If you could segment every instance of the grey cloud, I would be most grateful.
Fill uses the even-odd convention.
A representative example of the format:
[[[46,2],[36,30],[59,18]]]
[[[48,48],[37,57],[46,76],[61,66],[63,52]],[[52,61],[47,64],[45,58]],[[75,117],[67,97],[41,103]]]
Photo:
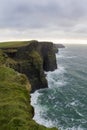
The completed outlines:
[[[4,29],[6,28],[10,29],[14,28],[19,30],[24,29],[22,30],[31,29],[36,29],[41,30],[45,29],[49,31],[55,31],[59,33],[60,32],[67,33],[71,33],[72,36],[72,33],[78,33],[79,36],[79,33],[87,33],[87,24],[86,26],[87,18],[87,0],[17,0],[19,1],[13,0],[1,0],[0,3],[0,28]]]

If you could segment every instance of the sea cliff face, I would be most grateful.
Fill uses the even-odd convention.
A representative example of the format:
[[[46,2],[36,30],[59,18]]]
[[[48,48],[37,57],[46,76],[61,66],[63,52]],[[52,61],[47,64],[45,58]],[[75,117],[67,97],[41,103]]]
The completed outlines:
[[[48,55],[48,59],[50,59],[47,63],[50,62],[51,55],[53,56],[52,58],[55,58],[54,53],[54,51],[52,55],[51,52],[53,50],[47,47],[48,53],[47,51],[45,55],[45,49],[42,49],[41,44],[38,46],[37,46],[36,42],[34,47],[34,42],[30,47],[28,46],[17,48],[7,48],[0,50],[0,129],[3,130],[58,130],[55,128],[47,128],[43,126],[38,124],[32,119],[34,115],[34,110],[32,106],[30,104],[30,94],[32,87],[32,83],[34,87],[34,83],[33,82],[40,84],[46,84],[47,86],[47,82],[45,78],[44,72],[45,68],[44,69],[44,64],[47,65],[44,62],[45,59],[42,59],[47,55]],[[55,59],[53,59],[54,62],[52,63],[55,63],[55,68],[53,65],[49,67],[49,70],[54,69],[56,68],[56,64]],[[37,89],[39,88],[33,88],[33,91]],[[40,50],[44,50],[44,53]],[[23,73],[25,74],[20,74],[19,72]],[[29,79],[33,78],[33,79],[29,81]],[[41,80],[40,83],[37,81]],[[53,45],[51,44],[50,44],[51,46]],[[28,49],[31,48],[30,50]],[[29,69],[27,68],[30,67]],[[49,52],[49,56],[48,54]]]
[[[26,75],[30,81],[32,88],[32,92],[33,92],[38,89],[48,87],[47,81],[45,77],[44,71],[52,71],[56,69],[57,67],[55,53],[53,43],[49,42],[45,42],[31,41],[29,44],[29,45],[21,47],[15,48],[5,48],[4,51],[7,55],[9,60],[8,59],[7,66],[8,66],[12,68],[21,73],[26,74]]]

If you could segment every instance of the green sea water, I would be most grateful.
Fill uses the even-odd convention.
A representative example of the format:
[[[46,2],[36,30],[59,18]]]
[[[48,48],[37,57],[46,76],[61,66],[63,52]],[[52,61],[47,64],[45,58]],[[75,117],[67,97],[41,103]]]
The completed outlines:
[[[62,130],[87,130],[87,45],[66,45],[66,48],[62,49],[60,49],[58,54],[56,54],[56,58],[58,66],[58,67],[59,68],[52,72],[47,72],[46,71],[49,88],[44,89],[36,91],[36,92],[31,95],[31,103],[34,107],[35,109],[35,113],[34,120],[39,123],[44,125],[48,127],[51,127],[56,126],[56,127],[61,129]]]

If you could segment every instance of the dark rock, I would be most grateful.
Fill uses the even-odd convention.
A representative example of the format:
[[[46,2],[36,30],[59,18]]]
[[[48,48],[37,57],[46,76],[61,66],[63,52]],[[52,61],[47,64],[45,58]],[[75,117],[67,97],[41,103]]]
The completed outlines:
[[[55,53],[58,53],[59,49],[60,48],[64,48],[66,47],[62,44],[53,44]]]
[[[54,47],[59,48],[64,48],[66,47],[62,44],[54,44]]]
[[[47,81],[45,77],[44,71],[52,71],[56,69],[57,67],[55,54],[54,47],[53,43],[49,42],[44,42],[32,41],[29,45],[16,48],[12,48],[8,49],[10,48],[4,50],[5,52],[12,60],[9,60],[8,65],[13,68],[17,71],[21,73],[26,74],[31,84],[32,88],[32,92],[33,92],[38,89],[48,87]],[[12,61],[13,59],[14,61],[14,62]]]

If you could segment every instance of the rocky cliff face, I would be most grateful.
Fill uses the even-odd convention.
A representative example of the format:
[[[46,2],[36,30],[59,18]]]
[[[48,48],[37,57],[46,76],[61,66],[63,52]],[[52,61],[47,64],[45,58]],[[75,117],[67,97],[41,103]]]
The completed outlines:
[[[5,55],[1,49],[0,52],[0,130],[57,130],[57,128],[47,128],[37,123],[32,119],[34,115],[34,110],[30,103],[30,97],[31,85],[26,75],[18,73],[18,72],[11,68],[5,66],[9,65],[7,64],[10,63],[12,64],[12,61],[15,65],[17,63],[12,59],[7,57],[6,54]]]
[[[64,48],[66,47],[62,44],[53,44],[55,53],[58,53],[59,49],[60,48]]]
[[[8,48],[6,49],[5,47],[4,52],[8,55],[9,59],[8,57],[7,67],[8,66],[15,69],[17,71],[21,73],[26,74],[28,78],[30,81],[32,88],[32,92],[33,92],[38,89],[47,87],[48,86],[47,81],[45,77],[44,71],[52,71],[57,68],[55,53],[53,43],[49,42],[45,42],[31,41],[31,43],[29,45],[21,47],[15,48]]]

